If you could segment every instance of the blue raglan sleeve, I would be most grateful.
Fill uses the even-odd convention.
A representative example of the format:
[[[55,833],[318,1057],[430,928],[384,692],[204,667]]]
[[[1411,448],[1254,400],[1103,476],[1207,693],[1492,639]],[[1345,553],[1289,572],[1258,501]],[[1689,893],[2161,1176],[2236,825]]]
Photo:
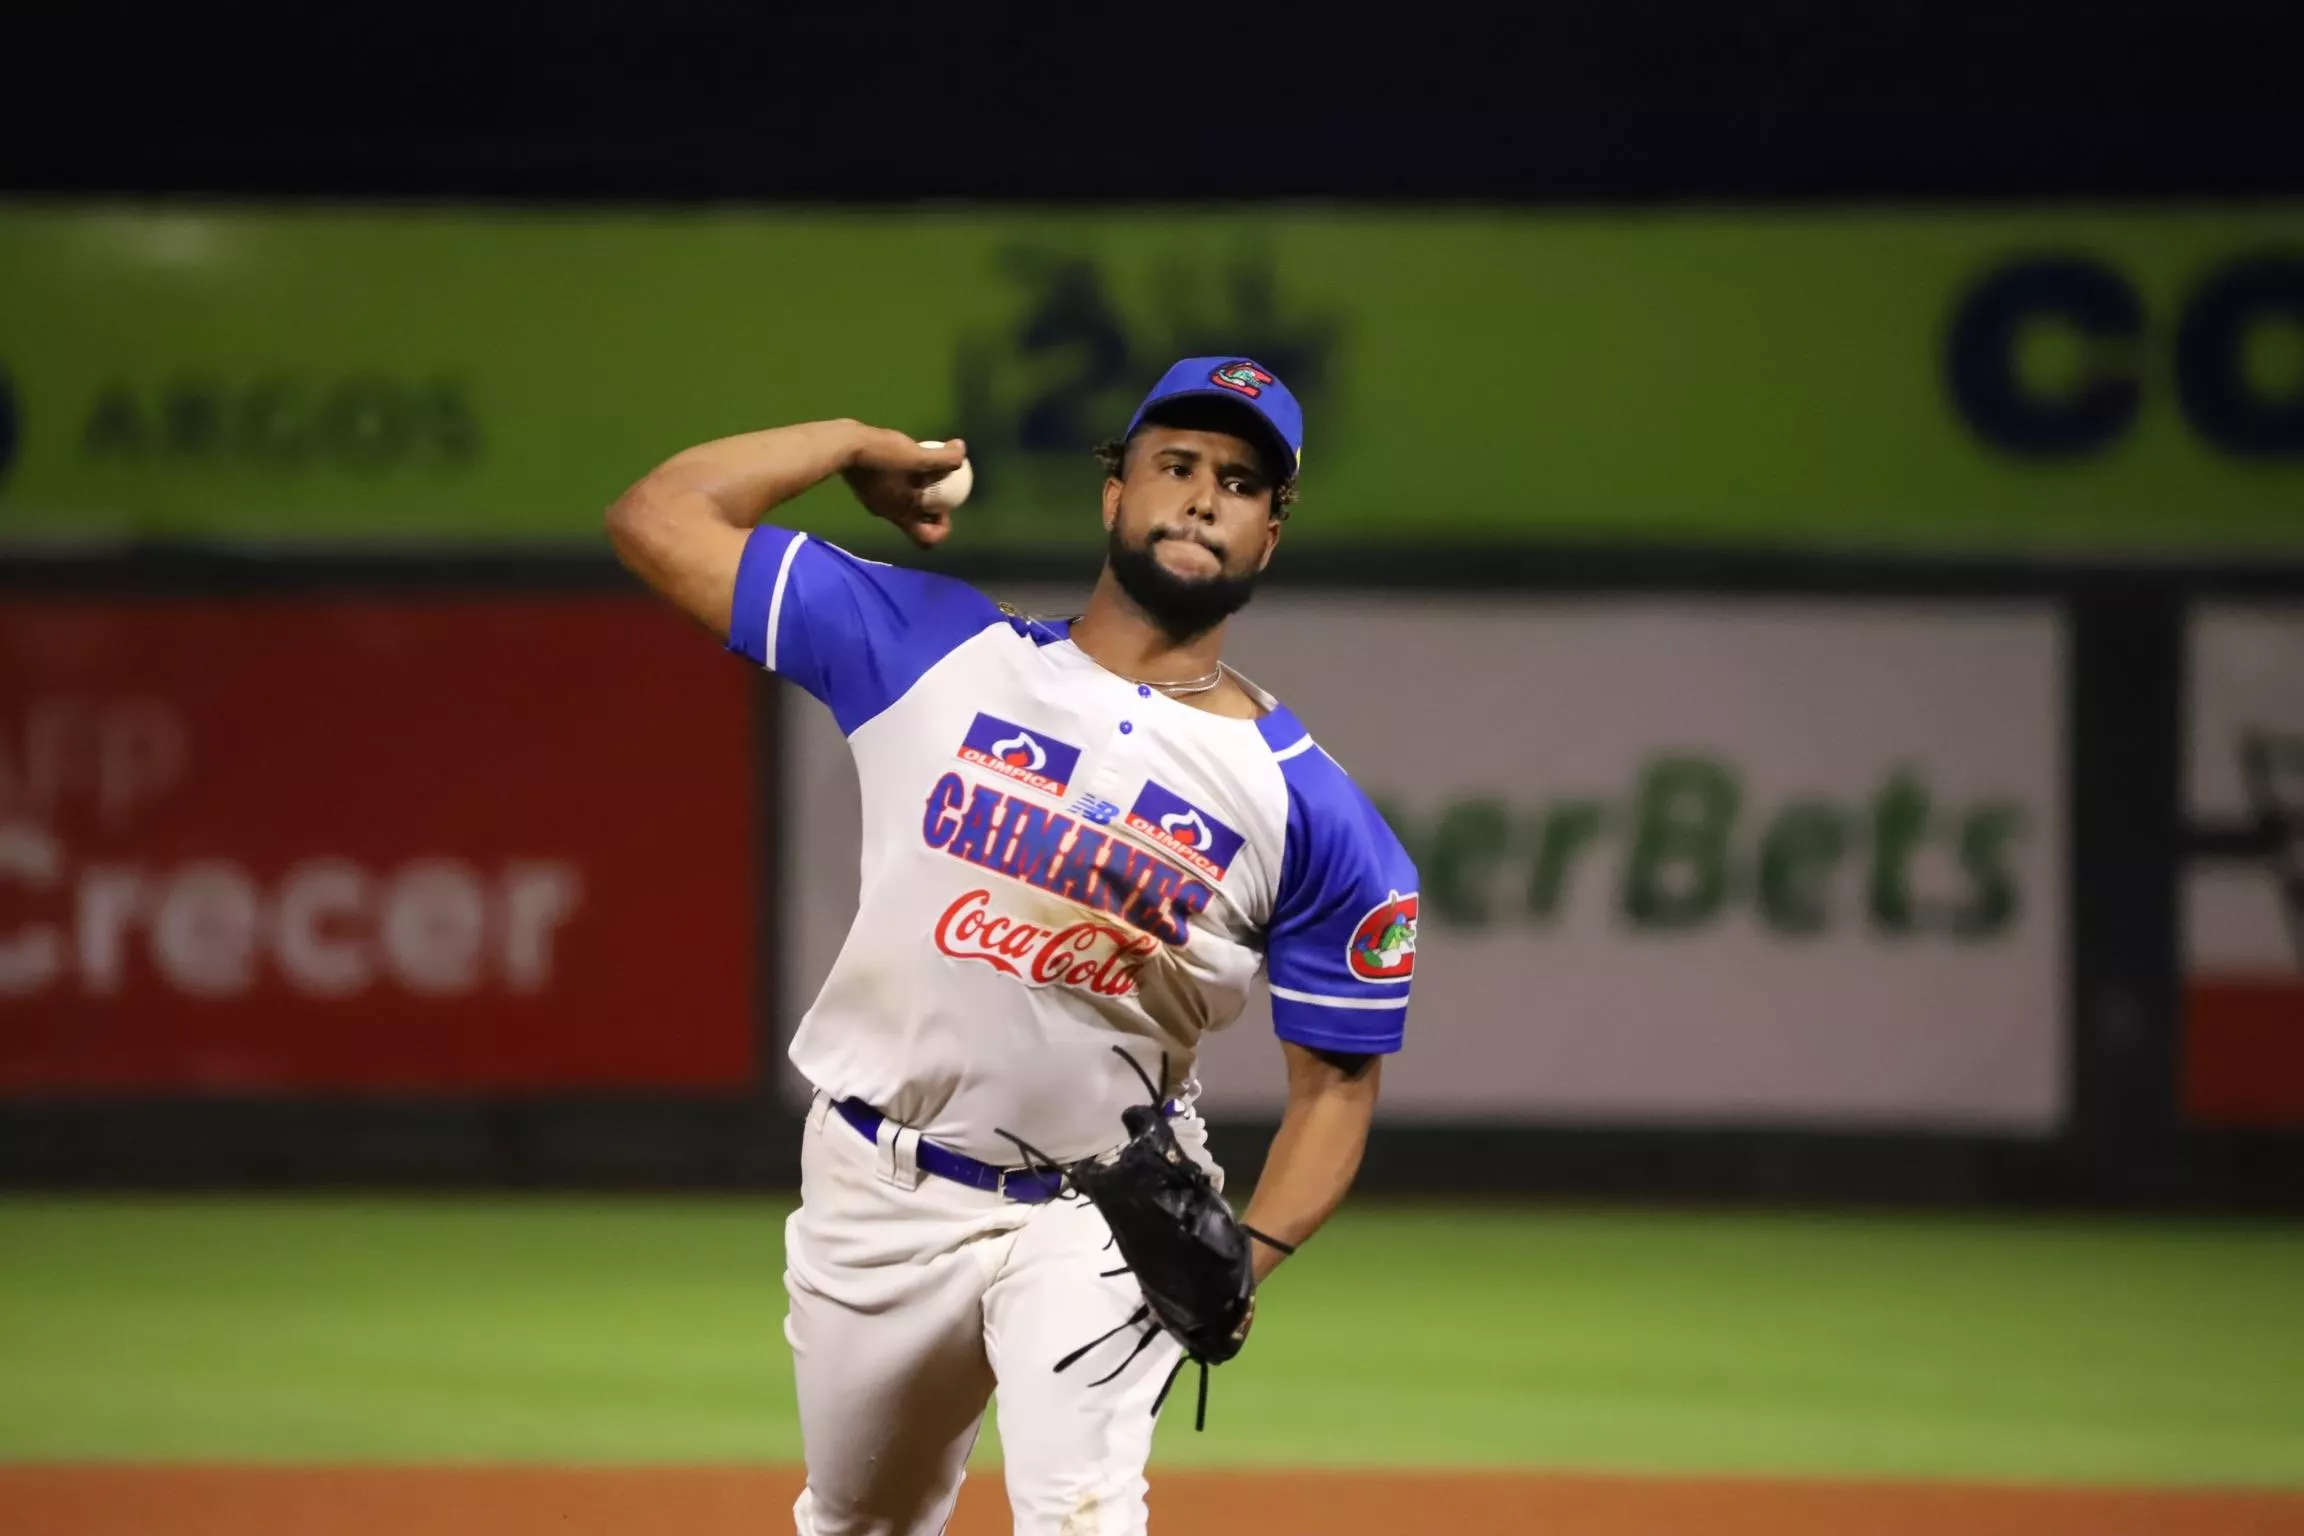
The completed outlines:
[[[1401,1049],[1414,971],[1418,904],[1416,867],[1381,815],[1334,760],[1309,741],[1281,763],[1290,794],[1282,873],[1269,934],[1267,960],[1275,1030],[1281,1038],[1308,1048],[1381,1055]]]
[[[785,677],[827,705],[844,733],[851,733],[889,707],[945,655],[1002,617],[993,601],[953,578],[864,559],[804,533],[764,525],[750,533],[739,564],[727,648]]]

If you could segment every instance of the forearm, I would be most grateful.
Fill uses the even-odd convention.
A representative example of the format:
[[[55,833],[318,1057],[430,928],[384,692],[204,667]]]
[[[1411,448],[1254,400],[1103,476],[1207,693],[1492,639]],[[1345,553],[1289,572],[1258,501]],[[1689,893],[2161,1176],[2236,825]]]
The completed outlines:
[[[1294,1247],[1311,1237],[1338,1208],[1359,1171],[1377,1097],[1380,1074],[1380,1058],[1332,1056],[1288,1046],[1290,1091],[1286,1111],[1243,1219],[1249,1227]],[[1259,1284],[1286,1255],[1264,1242],[1253,1242],[1253,1259]]]

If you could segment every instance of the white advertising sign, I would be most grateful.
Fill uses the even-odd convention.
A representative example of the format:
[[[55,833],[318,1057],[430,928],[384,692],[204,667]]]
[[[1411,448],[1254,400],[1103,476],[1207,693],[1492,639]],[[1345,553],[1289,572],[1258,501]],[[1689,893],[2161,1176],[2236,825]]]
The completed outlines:
[[[1420,866],[1419,968],[1405,1051],[1386,1065],[1383,1117],[1395,1121],[1958,1130],[2048,1134],[2061,1122],[2067,1092],[2063,624],[2050,605],[1703,599],[1546,599],[1269,592],[1235,620],[1227,659],[1287,702],[1384,809]],[[788,699],[787,872],[807,870],[807,900],[790,893],[789,1020],[804,1009],[840,946],[852,908],[857,855],[855,778],[836,728],[810,700]],[[1283,1100],[1281,1060],[1262,1003],[1204,1045],[1198,1068],[1211,1114],[1271,1114]],[[997,591],[1032,612],[1075,612],[1080,592]]]

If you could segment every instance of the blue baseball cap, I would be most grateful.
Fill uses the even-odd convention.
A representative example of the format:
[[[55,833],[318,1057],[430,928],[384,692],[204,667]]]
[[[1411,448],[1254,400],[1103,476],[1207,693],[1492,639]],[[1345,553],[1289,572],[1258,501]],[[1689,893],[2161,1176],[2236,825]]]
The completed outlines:
[[[1241,357],[1214,356],[1187,358],[1174,364],[1145,398],[1130,420],[1124,436],[1132,435],[1154,409],[1176,400],[1197,397],[1225,399],[1240,405],[1255,417],[1278,451],[1290,478],[1301,468],[1303,415],[1299,402],[1274,373],[1252,360]]]

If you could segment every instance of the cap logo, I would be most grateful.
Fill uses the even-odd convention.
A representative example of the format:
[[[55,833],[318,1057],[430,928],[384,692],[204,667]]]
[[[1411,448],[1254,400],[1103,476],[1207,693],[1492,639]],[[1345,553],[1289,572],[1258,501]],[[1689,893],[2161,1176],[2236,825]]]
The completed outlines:
[[[1275,376],[1245,360],[1228,363],[1213,371],[1210,377],[1212,383],[1238,392],[1253,399],[1261,395],[1263,387],[1277,382]]]

